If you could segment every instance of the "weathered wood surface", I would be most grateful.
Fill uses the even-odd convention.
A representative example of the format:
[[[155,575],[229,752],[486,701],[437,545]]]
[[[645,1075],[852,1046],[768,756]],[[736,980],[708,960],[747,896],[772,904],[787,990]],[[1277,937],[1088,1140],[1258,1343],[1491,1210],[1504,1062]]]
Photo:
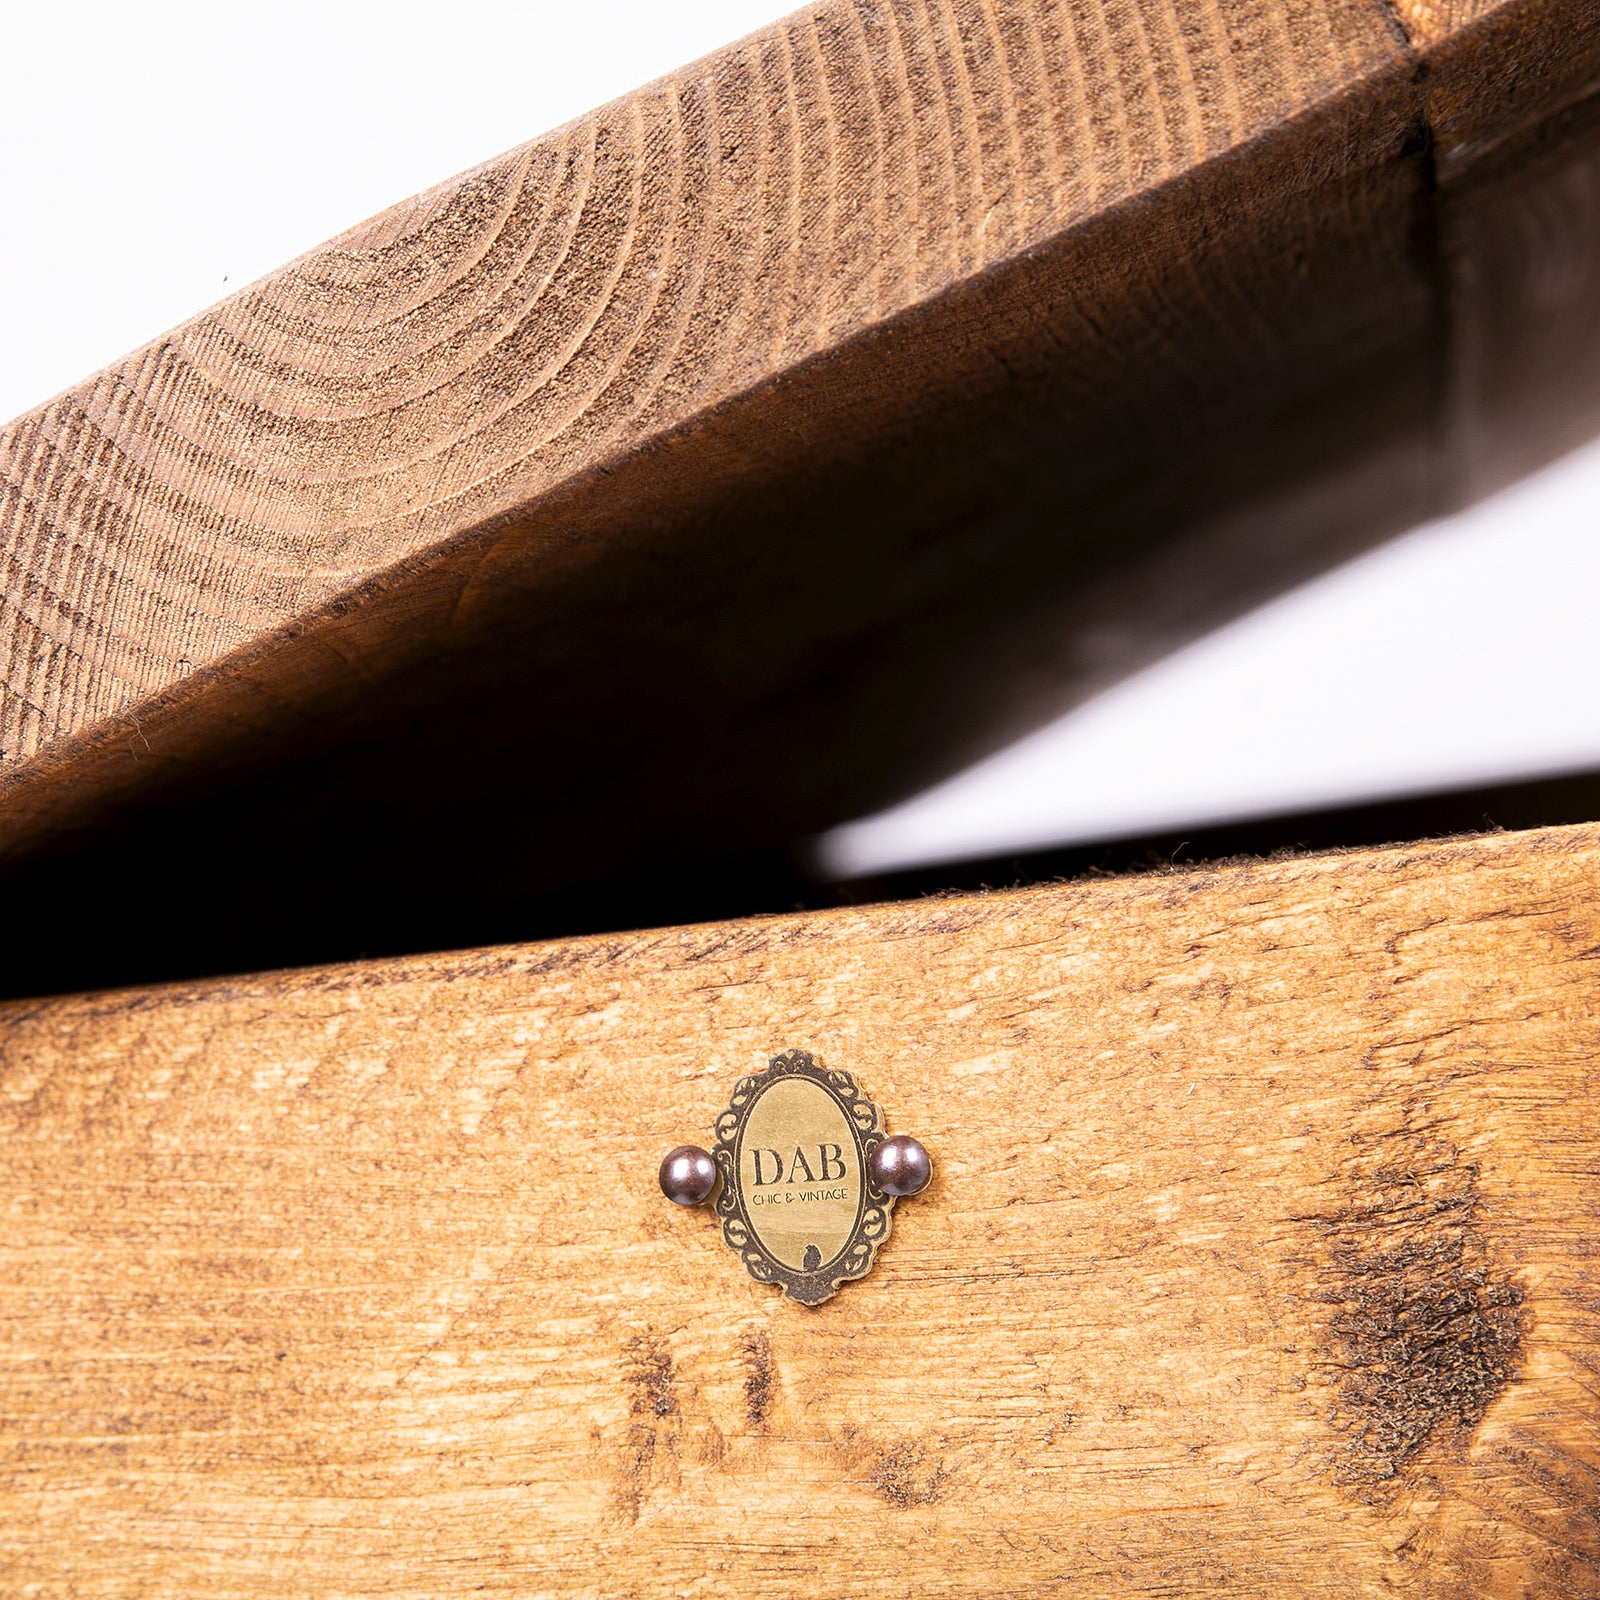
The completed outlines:
[[[293,1595],[851,1596],[1591,1596],[1600,1593],[1600,1077],[1596,1071],[1600,827],[1596,827],[0,1007],[0,1587],[8,1594],[138,1597]],[[847,1067],[938,1162],[934,1187],[902,1208],[874,1275],[810,1312],[749,1281],[705,1214],[675,1211],[654,1189],[661,1152],[706,1130],[737,1075],[793,1044]]]
[[[0,445],[0,862],[84,843],[124,816],[103,854],[0,885],[40,915],[16,940],[18,961],[121,939],[107,970],[189,933],[164,970],[303,959],[308,925],[351,952],[485,938],[484,908],[644,862],[774,846],[885,802],[1270,591],[1517,469],[1600,423],[1594,297],[1600,285],[1600,180],[1595,163],[1600,11],[1588,0],[1381,0],[837,1],[815,7],[367,223],[13,424]],[[137,934],[120,911],[127,860],[142,862]]]

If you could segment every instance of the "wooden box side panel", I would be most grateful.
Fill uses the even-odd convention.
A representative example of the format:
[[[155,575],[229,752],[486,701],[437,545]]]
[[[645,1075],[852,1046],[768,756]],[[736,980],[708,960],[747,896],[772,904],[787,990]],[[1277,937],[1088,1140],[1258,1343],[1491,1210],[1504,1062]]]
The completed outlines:
[[[1597,1581],[1596,998],[1600,829],[1576,830],[10,1006],[0,1009],[0,1543],[10,1592],[98,1595],[1201,1595],[1594,1595]],[[708,1214],[676,1211],[654,1188],[661,1152],[708,1129],[734,1078],[788,1045],[846,1067],[938,1164],[933,1188],[901,1208],[874,1275],[810,1312],[747,1279]]]

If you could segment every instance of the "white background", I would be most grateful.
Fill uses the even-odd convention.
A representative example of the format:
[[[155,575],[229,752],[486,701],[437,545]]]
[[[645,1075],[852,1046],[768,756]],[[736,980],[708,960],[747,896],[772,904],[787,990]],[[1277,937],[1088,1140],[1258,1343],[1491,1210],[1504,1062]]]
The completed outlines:
[[[7,0],[0,138],[9,155],[0,230],[0,418],[26,409],[235,288],[386,205],[770,21],[791,7],[768,0],[527,0],[523,4],[232,0],[227,4],[26,4]],[[1111,836],[1600,764],[1600,448],[1591,448],[1464,516],[1420,530],[1213,635],[918,801],[833,835],[823,850],[834,871],[853,872]]]
[[[834,832],[823,842],[823,865],[836,876],[1125,836],[1600,766],[1600,445],[1593,444],[1466,512],[1414,530],[1200,640],[905,806]]]

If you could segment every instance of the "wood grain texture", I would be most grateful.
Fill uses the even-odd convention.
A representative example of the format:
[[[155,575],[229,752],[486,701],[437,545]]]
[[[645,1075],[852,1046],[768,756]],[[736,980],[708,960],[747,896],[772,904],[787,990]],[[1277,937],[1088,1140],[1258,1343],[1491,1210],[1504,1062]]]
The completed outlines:
[[[1600,1592],[1600,1325],[1596,951],[1600,949],[1600,827],[1596,827],[0,1007],[0,1543],[5,1593],[73,1596],[836,1595],[1592,1596]],[[736,1077],[791,1044],[847,1067],[938,1163],[934,1187],[902,1208],[874,1275],[810,1312],[747,1279],[707,1214],[677,1212],[654,1189],[661,1151],[706,1130]]]
[[[1511,0],[1427,11],[1370,0],[1122,0],[1088,9],[1059,0],[844,0],[815,7],[359,227],[11,426],[0,445],[0,894],[37,912],[0,932],[20,989],[483,940],[526,925],[528,898],[645,866],[774,848],[903,795],[1282,587],[1549,454],[1600,417],[1583,361],[1600,235],[1592,179],[1600,18],[1586,0]],[[140,863],[131,918],[126,862]]]
[[[1192,34],[1138,8],[1076,19],[1065,6],[822,5],[366,223],[18,422],[6,437],[10,689],[0,739],[18,762],[242,649],[418,552],[534,504],[553,490],[949,287],[1264,134],[1390,65],[1395,52],[1370,7],[1343,0],[1298,0],[1279,19],[1238,4],[1215,7]]]

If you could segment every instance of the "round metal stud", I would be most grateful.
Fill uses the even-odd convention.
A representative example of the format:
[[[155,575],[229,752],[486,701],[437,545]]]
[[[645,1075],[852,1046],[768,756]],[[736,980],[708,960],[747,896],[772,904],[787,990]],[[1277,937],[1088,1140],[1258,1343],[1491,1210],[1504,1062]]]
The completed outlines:
[[[894,1135],[884,1140],[871,1155],[872,1178],[883,1193],[897,1197],[907,1197],[919,1193],[930,1181],[932,1173],[931,1161],[927,1151],[919,1141],[906,1135]]]
[[[693,1206],[701,1204],[710,1198],[717,1185],[718,1175],[716,1164],[708,1152],[698,1147],[687,1145],[674,1148],[664,1159],[659,1170],[659,1184],[664,1195],[678,1205]]]

